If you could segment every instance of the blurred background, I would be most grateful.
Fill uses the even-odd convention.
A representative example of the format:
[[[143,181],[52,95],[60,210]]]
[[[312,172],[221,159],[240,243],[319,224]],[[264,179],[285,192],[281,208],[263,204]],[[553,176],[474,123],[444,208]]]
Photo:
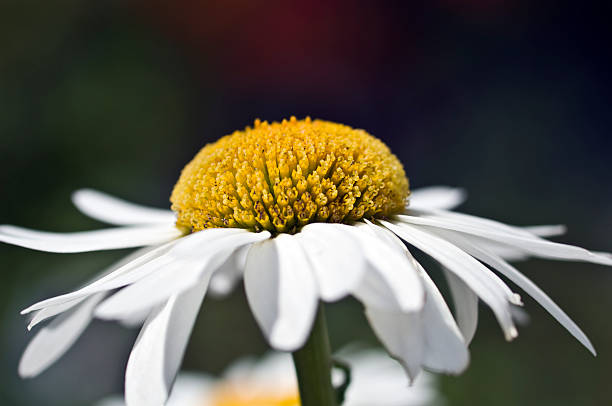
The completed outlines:
[[[81,187],[95,188],[138,203],[167,207],[170,191],[181,169],[202,146],[257,119],[277,120],[294,115],[326,119],[365,129],[385,141],[404,164],[413,187],[441,184],[466,187],[470,197],[460,210],[520,225],[566,223],[570,232],[558,240],[600,250],[612,250],[612,213],[610,8],[602,2],[532,2],[517,0],[439,0],[426,2],[316,1],[303,2],[234,0],[222,2],[190,1],[90,1],[66,0],[51,2],[4,0],[0,6],[0,221],[44,230],[71,231],[104,227],[80,214],[70,205],[70,192]],[[482,306],[479,330],[471,347],[472,366],[460,377],[442,377],[440,388],[449,405],[606,405],[612,402],[610,371],[612,364],[612,270],[594,265],[531,260],[518,267],[545,289],[585,330],[600,353],[595,359],[531,299],[523,295],[531,319],[514,342],[506,343],[489,310]],[[35,301],[70,290],[127,252],[58,255],[0,245],[0,405],[87,405],[104,396],[122,391],[124,367],[137,332],[111,323],[95,322],[60,362],[35,379],[21,380],[16,375],[18,359],[30,337],[19,311]],[[188,348],[183,368],[217,373],[240,355],[264,353],[266,346],[247,307],[242,290],[224,299],[207,298]],[[332,345],[336,349],[353,340],[377,345],[357,302],[346,300],[327,307]]]

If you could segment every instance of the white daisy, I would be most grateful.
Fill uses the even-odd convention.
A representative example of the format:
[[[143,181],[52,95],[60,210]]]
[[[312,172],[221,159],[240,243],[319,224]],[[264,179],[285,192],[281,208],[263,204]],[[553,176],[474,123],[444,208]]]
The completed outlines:
[[[228,367],[220,379],[206,374],[190,372],[181,372],[178,376],[172,392],[167,402],[167,406],[299,406],[300,402],[295,371],[289,355],[284,353],[271,353],[259,360],[248,358],[239,360]],[[351,383],[346,391],[344,406],[422,406],[443,403],[437,389],[437,383],[433,375],[423,374],[409,387],[401,366],[381,351],[372,350],[342,352],[339,357],[351,366]],[[114,396],[101,401],[95,406],[120,406],[125,405],[123,398]],[[344,378],[341,373],[333,376],[337,385],[342,385]]]
[[[51,317],[56,318],[38,332],[27,348],[19,366],[21,376],[36,376],[64,353],[94,317],[132,324],[145,321],[131,354],[126,371],[126,399],[129,405],[163,404],[177,372],[197,313],[206,291],[227,292],[243,277],[249,306],[272,348],[292,352],[303,346],[309,336],[319,301],[332,302],[351,294],[363,303],[369,323],[390,354],[399,360],[412,379],[423,369],[456,374],[466,369],[469,357],[467,347],[476,330],[478,298],[491,307],[508,341],[518,335],[512,318],[513,306],[522,304],[497,272],[527,292],[594,354],[594,348],[581,330],[545,293],[504,259],[532,256],[612,265],[612,256],[542,239],[563,231],[559,226],[520,228],[448,210],[464,201],[464,192],[443,186],[410,192],[402,165],[381,141],[362,131],[331,122],[292,119],[279,123],[258,122],[204,147],[185,168],[171,196],[173,211],[140,207],[91,190],[80,190],[73,195],[74,204],[86,215],[120,227],[103,230],[64,234],[34,231],[12,226],[0,226],[0,241],[43,251],[66,253],[147,246],[112,268],[103,276],[73,292],[39,302],[22,311],[33,315],[29,328]],[[441,263],[450,287],[455,310],[454,317],[434,283],[410,252],[414,247]]]

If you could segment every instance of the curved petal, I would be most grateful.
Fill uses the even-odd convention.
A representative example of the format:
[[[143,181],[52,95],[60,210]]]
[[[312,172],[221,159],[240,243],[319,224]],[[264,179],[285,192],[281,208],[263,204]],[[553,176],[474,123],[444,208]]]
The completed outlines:
[[[68,350],[89,324],[93,316],[92,314],[95,307],[103,298],[105,294],[101,293],[88,298],[81,303],[74,306],[69,310],[62,314],[40,330],[28,345],[21,358],[18,369],[19,375],[23,377],[34,377],[43,371],[58,359]]]
[[[434,371],[454,374],[458,374],[465,370],[469,362],[469,355],[465,341],[450,311],[438,289],[421,266],[417,264],[424,282],[427,292],[427,299],[421,315],[422,328],[424,335],[425,351],[423,361],[423,366]]]
[[[231,292],[242,277],[245,270],[246,258],[251,245],[246,245],[236,250],[235,254],[229,257],[212,275],[209,287],[210,294],[219,297],[225,296]]]
[[[510,303],[517,305],[522,305],[519,295],[511,291],[511,290],[497,275],[477,261],[474,260],[468,256],[467,261],[480,270],[476,272],[472,272],[473,276],[481,281],[492,292],[504,295]],[[426,239],[433,238],[434,240],[439,238],[426,228],[415,227],[399,223],[400,231],[396,229],[392,230],[406,240],[407,237],[401,235],[401,227],[404,228],[403,232],[408,232],[414,234],[419,234]],[[449,249],[459,255],[466,255],[461,250],[457,250],[457,247],[449,247]],[[393,227],[393,223],[386,223],[386,227]],[[451,244],[445,243],[448,245],[453,245]]]
[[[206,283],[194,287],[179,295],[171,297],[164,305],[153,311],[144,324],[133,348],[127,364],[125,380],[125,397],[127,406],[154,405],[161,405],[165,403],[181,363],[189,337],[206,291]]]
[[[366,307],[365,311],[367,319],[377,336],[389,353],[401,363],[412,382],[417,377],[420,372],[424,354],[424,338],[420,321],[420,316],[418,312],[402,313]]]
[[[523,261],[529,259],[530,255],[523,250],[512,247],[493,241],[471,236],[475,241],[478,240],[479,245],[486,246],[488,250],[494,252],[506,260],[515,262],[518,261]]]
[[[498,282],[493,280],[489,269],[457,247],[441,238],[413,226],[399,223],[395,224],[381,220],[381,223],[407,242],[431,256],[449,270],[453,272],[465,282],[490,306],[497,318],[504,332],[506,339],[510,340],[517,336],[517,331],[514,325],[510,311],[508,294],[505,289],[502,289]]]
[[[476,331],[478,320],[478,298],[475,293],[471,290],[467,284],[452,272],[445,270],[444,274],[448,282],[453,300],[455,311],[455,316],[457,323],[466,343],[469,344],[472,340]]]
[[[581,343],[595,356],[596,352],[587,336],[555,302],[543,291],[534,283],[514,267],[497,255],[482,248],[473,243],[468,239],[454,233],[444,231],[444,236],[453,242],[462,249],[492,267],[505,276],[526,292],[532,297],[545,309]]]
[[[163,225],[131,226],[100,230],[68,233],[58,233],[37,231],[9,225],[0,225],[0,241],[11,244],[40,251],[60,253],[70,253],[129,248],[163,243],[180,237],[183,233],[173,225]]]
[[[209,277],[200,278],[194,275],[203,273],[203,264],[192,261],[173,261],[165,265],[149,275],[113,294],[98,306],[95,311],[95,317],[106,320],[119,320],[129,323],[134,314],[150,312],[152,308],[167,300],[172,296],[180,293],[200,283],[207,286]],[[188,274],[186,278],[181,277],[183,273]]]
[[[29,330],[39,323],[47,319],[64,312],[82,302],[88,296],[82,296],[71,300],[45,307],[35,313],[30,322],[27,328]],[[141,257],[150,252],[154,251],[157,247],[146,247],[135,251],[129,255],[119,260],[99,273],[92,281],[105,277],[125,265]]]
[[[366,269],[366,260],[359,243],[348,230],[351,226],[339,224],[315,223],[306,226],[296,235],[311,264],[318,283],[321,299],[328,301],[335,301],[349,294],[359,283]]]
[[[318,302],[318,295],[317,286],[308,260],[295,236],[280,233],[276,238],[254,244],[249,251],[247,258],[244,280],[248,302],[259,325],[273,348],[285,351],[292,351],[301,347],[307,338],[311,328]]]
[[[370,267],[364,274],[360,284],[354,289],[353,294],[365,303],[369,303],[370,307],[393,309],[399,308],[406,312],[420,310],[423,306],[425,295],[421,280],[407,254],[406,248],[382,239],[368,225],[353,227],[348,229],[357,239]]]
[[[405,221],[405,217],[434,218],[446,221],[467,225],[476,225],[481,227],[505,232],[506,233],[532,238],[538,238],[537,234],[533,232],[548,231],[550,232],[554,230],[545,230],[538,227],[533,228],[529,227],[520,227],[507,224],[494,220],[458,212],[445,210],[421,208],[411,208],[403,215],[397,216],[401,221]],[[554,227],[555,231],[560,231],[557,226],[540,226],[543,227]]]
[[[464,189],[445,186],[434,186],[432,187],[421,188],[411,191],[409,198],[409,207],[429,209],[451,209],[459,205],[465,201],[467,197],[467,194]]]
[[[121,265],[106,275],[82,288],[75,291],[38,302],[23,310],[20,314],[25,314],[48,307],[56,306],[103,291],[112,290],[131,283],[154,271],[169,262],[164,256],[176,242],[174,241],[153,249],[125,264]]]
[[[57,315],[65,312],[82,302],[88,297],[81,297],[67,302],[58,304],[53,306],[46,307],[36,312],[28,324],[27,329],[30,330],[34,327],[41,322]]]
[[[366,315],[377,336],[392,355],[397,358],[404,367],[410,379],[414,380],[420,371],[422,366],[435,371],[456,374],[464,371],[469,362],[469,354],[463,338],[442,296],[433,282],[418,263],[414,261],[426,290],[426,298],[424,308],[419,312],[411,312],[391,311],[366,307]]]
[[[531,226],[523,227],[523,229],[530,233],[539,237],[553,237],[565,234],[567,231],[567,227],[564,225],[541,225],[539,226]]]
[[[167,255],[171,260],[171,262],[129,286],[122,289],[109,298],[96,309],[96,317],[107,319],[123,319],[126,309],[136,312],[144,311],[156,305],[172,296],[201,283],[208,283],[211,275],[238,247],[269,238],[269,232],[253,233],[245,231],[241,233],[225,233],[225,236],[220,237],[197,249],[199,256],[192,255],[188,257],[175,254],[174,250],[182,250],[180,241]]]
[[[120,225],[154,224],[158,223],[163,224],[174,224],[176,220],[176,216],[172,211],[137,205],[95,190],[89,189],[82,189],[75,191],[72,195],[72,201],[79,211],[88,216],[95,219],[109,224]]]
[[[447,217],[427,216],[397,215],[399,220],[406,223],[428,226],[456,231],[503,243],[523,250],[537,257],[583,261],[606,265],[612,265],[612,258],[604,255],[593,253],[583,248],[549,241],[530,235],[524,235],[514,232],[509,232],[506,225],[496,225],[492,220],[480,219],[470,219],[464,218],[460,219]]]

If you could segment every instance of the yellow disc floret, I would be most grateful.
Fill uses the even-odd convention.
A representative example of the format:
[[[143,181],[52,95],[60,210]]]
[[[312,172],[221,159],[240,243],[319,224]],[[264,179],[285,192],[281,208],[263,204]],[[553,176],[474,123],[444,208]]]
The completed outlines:
[[[298,120],[293,117],[289,120],[269,123],[256,120],[254,126],[221,138],[216,142],[205,146],[183,170],[171,196],[172,208],[178,215],[177,226],[187,228],[193,232],[208,228],[223,227],[235,227],[256,230],[266,229],[274,233],[295,233],[305,224],[317,222],[350,223],[360,219],[385,217],[403,211],[409,192],[408,180],[400,162],[384,143],[362,130],[331,122],[310,119]]]

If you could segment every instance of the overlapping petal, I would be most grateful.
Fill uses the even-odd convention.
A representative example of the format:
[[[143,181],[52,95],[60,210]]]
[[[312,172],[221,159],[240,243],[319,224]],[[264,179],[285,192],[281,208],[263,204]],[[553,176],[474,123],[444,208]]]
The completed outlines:
[[[188,243],[186,238],[178,243],[164,256],[169,262],[148,275],[117,292],[99,306],[96,312],[96,316],[105,319],[123,319],[126,309],[130,309],[134,312],[141,312],[154,306],[170,297],[205,281],[208,282],[213,272],[224,262],[241,246],[269,238],[269,232],[254,233],[243,230],[221,229],[206,230],[195,233]],[[189,256],[184,252],[186,244],[189,244]],[[195,256],[193,252],[201,252]]]
[[[423,216],[403,215],[397,215],[398,219],[404,223],[414,224],[446,229],[456,231],[491,240],[524,250],[534,256],[554,259],[583,261],[606,265],[612,265],[612,258],[605,255],[593,253],[583,248],[575,246],[548,241],[537,237],[523,230],[485,219],[475,219],[465,215],[459,216],[454,212],[452,217],[447,215],[427,215]]]
[[[462,372],[466,368],[469,361],[469,356],[466,343],[454,320],[452,315],[442,296],[433,282],[419,264],[413,260],[426,289],[426,298],[423,309],[417,312],[390,311],[373,307],[366,303],[366,315],[377,335],[389,352],[401,362],[411,379],[415,378],[423,367],[436,371],[456,374]]]
[[[142,328],[130,355],[126,369],[125,384],[125,397],[127,406],[154,405],[163,405],[167,398],[181,363],[188,340],[207,288],[207,283],[203,282],[180,294],[171,297],[165,304],[160,306],[150,314]]]
[[[250,248],[247,258],[244,280],[248,302],[259,325],[273,348],[286,351],[293,351],[302,346],[309,334],[318,303],[318,287],[309,262],[296,236],[281,234],[275,238],[255,244]]]
[[[43,327],[29,343],[21,358],[18,369],[19,375],[23,377],[33,377],[39,374],[64,354],[73,344],[89,324],[93,317],[93,311],[95,307],[104,297],[103,292],[90,297],[74,306],[69,309],[50,322],[47,326]]]
[[[320,296],[325,301],[335,301],[347,295],[358,285],[367,269],[367,264],[365,256],[356,239],[348,230],[351,226],[340,224],[313,223],[304,227],[298,235],[300,244],[305,252],[318,283]]]
[[[509,288],[485,266],[457,247],[443,239],[414,226],[400,223],[395,224],[385,221],[380,222],[395,233],[405,241],[431,256],[449,270],[453,272],[459,277],[485,302],[490,306],[502,328],[507,341],[515,338],[518,334],[513,322],[510,310],[510,303],[512,296],[508,294]]]
[[[481,247],[464,237],[453,232],[443,232],[442,234],[448,239],[467,252],[490,266],[505,276],[526,292],[532,297],[541,305],[581,343],[592,353],[595,355],[595,350],[587,336],[553,300],[533,282],[499,256]]]

